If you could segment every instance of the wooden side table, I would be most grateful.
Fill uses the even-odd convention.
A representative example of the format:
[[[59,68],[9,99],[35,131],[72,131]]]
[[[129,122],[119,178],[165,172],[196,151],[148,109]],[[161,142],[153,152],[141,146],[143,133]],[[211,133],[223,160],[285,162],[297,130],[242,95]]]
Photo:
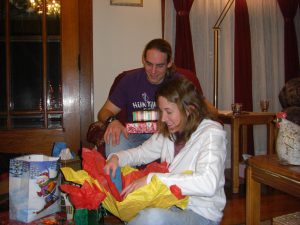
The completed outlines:
[[[260,211],[261,189],[261,183],[267,185],[284,192],[299,198],[300,196],[300,166],[294,166],[284,165],[280,164],[277,155],[266,155],[254,156],[247,160],[247,170],[246,203],[246,225],[255,225],[260,223]],[[276,204],[281,204],[279,203],[273,203]]]
[[[224,114],[220,113],[217,117],[225,124],[231,124],[231,166],[232,188],[232,193],[239,193],[239,156],[240,150],[239,152],[240,140],[240,127],[242,127],[242,133],[241,131],[242,139],[242,153],[247,153],[247,125],[251,125],[266,124],[267,126],[267,153],[269,154],[273,153],[274,149],[275,133],[275,123],[273,122],[276,117],[276,113],[266,112],[243,112],[238,115],[233,115],[232,113],[228,114]]]

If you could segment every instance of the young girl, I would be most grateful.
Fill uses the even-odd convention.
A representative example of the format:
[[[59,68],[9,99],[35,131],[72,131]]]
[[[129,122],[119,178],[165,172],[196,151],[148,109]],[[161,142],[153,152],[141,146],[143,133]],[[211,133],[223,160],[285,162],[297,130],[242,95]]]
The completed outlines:
[[[223,211],[226,201],[224,190],[225,179],[224,175],[226,152],[226,134],[221,124],[214,119],[214,116],[209,113],[202,97],[192,83],[186,79],[179,77],[165,83],[157,90],[156,99],[159,111],[158,131],[147,141],[142,145],[138,147],[116,153],[109,156],[105,169],[106,173],[112,170],[113,177],[118,166],[123,166],[127,164],[134,166],[150,163],[160,158],[162,162],[166,161],[169,165],[169,173],[152,173],[136,181],[124,188],[121,194],[125,196],[150,182],[153,175],[156,175],[166,186],[177,185],[181,190],[183,195],[189,196],[189,202],[186,209],[182,210],[174,206],[169,209],[153,208],[147,208],[141,211],[128,225],[209,225],[219,224],[223,215]]]

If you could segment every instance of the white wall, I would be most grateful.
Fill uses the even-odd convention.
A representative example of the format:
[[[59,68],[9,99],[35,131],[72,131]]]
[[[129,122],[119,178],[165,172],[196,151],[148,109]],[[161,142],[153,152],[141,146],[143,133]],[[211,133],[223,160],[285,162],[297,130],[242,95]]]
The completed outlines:
[[[94,71],[94,111],[95,121],[97,118],[97,113],[106,100],[110,88],[115,77],[123,71],[143,66],[142,65],[141,60],[142,52],[146,43],[152,39],[161,37],[161,0],[143,0],[143,7],[121,6],[114,6],[110,5],[110,0],[93,0],[93,57],[94,63],[93,67]]]

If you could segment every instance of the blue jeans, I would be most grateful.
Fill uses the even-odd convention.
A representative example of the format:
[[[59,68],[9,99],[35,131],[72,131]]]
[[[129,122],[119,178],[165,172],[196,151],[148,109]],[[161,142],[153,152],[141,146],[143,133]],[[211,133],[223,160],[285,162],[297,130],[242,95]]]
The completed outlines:
[[[137,216],[134,219],[127,223],[127,225],[219,225],[219,222],[212,221],[207,219],[196,213],[190,210],[182,210],[176,207],[173,207],[169,209],[155,208],[147,208],[139,212]]]
[[[122,150],[126,150],[132,148],[134,148],[140,145],[150,138],[153,135],[151,134],[129,134],[128,139],[125,138],[122,132],[120,136],[120,141],[119,145],[116,145],[114,146],[110,144],[106,144],[105,147],[106,156],[107,156],[112,153],[118,152]]]

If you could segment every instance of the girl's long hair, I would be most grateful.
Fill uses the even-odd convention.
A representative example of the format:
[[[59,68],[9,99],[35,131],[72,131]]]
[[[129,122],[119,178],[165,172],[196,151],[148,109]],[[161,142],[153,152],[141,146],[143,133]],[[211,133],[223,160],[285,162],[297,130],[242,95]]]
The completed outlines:
[[[164,136],[169,138],[177,143],[187,142],[193,133],[204,118],[215,119],[214,115],[209,113],[208,109],[204,101],[204,97],[199,93],[197,89],[193,84],[193,83],[186,78],[182,77],[177,77],[166,82],[160,87],[156,93],[156,102],[159,96],[166,98],[170,102],[175,103],[178,107],[181,114],[181,124],[184,129],[177,137],[170,133],[166,124],[161,121],[161,115],[159,112],[158,128],[158,132]]]

